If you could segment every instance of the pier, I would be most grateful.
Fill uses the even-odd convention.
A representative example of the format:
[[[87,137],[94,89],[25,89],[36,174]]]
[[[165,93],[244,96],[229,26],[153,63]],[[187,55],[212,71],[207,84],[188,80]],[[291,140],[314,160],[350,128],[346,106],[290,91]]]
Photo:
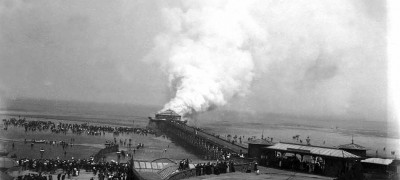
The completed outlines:
[[[233,143],[221,138],[217,137],[202,130],[198,128],[189,126],[184,123],[180,121],[166,120],[150,120],[149,125],[151,127],[156,128],[171,137],[175,138],[181,142],[193,147],[197,151],[207,159],[213,160],[221,158],[223,154],[231,153],[232,154],[243,155],[247,155],[248,151],[247,147],[241,146],[243,145]]]

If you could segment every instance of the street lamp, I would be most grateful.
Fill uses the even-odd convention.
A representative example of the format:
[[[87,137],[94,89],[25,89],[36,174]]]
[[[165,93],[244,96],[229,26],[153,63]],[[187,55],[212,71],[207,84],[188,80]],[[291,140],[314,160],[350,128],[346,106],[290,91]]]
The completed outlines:
[[[45,151],[42,147],[40,150],[41,160],[43,157],[43,155]]]

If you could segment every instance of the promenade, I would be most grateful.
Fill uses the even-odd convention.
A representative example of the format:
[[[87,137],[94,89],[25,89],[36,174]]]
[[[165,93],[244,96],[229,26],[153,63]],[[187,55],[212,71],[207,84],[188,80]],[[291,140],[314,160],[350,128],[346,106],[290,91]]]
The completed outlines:
[[[262,180],[266,179],[277,180],[289,180],[287,179],[294,180],[332,180],[335,178],[321,176],[317,175],[302,173],[301,173],[290,171],[263,167],[259,166],[260,173],[258,176],[255,172],[247,173],[239,172],[222,174],[218,175],[213,175],[199,176],[188,178],[188,180],[205,180],[203,179],[212,180],[244,180],[242,179],[251,180]]]

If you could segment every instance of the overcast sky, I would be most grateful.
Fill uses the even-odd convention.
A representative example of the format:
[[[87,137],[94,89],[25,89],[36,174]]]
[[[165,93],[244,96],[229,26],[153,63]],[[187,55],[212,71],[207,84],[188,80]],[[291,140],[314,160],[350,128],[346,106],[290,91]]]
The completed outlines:
[[[162,10],[166,7],[178,7],[185,6],[176,1],[132,0],[121,1],[99,0],[0,0],[0,98],[16,98],[20,97],[121,103],[159,105],[160,107],[171,99],[174,93],[169,90],[167,75],[157,64],[148,59],[155,45],[154,38],[165,31],[165,18]],[[312,61],[311,65],[305,65],[299,62],[281,61],[277,63],[269,63],[256,71],[247,95],[233,98],[223,108],[284,113],[348,115],[364,118],[385,119],[387,98],[386,52],[386,17],[385,0],[357,0],[352,3],[356,15],[360,17],[360,21],[350,22],[365,28],[371,23],[373,27],[365,29],[368,43],[374,42],[365,50],[354,49],[351,51],[361,54],[373,49],[366,61],[359,61],[349,68],[352,64],[331,64],[329,60],[327,65],[314,64],[320,60]],[[344,54],[322,55],[321,59],[333,59],[348,55]],[[303,69],[301,77],[296,73],[296,69]]]

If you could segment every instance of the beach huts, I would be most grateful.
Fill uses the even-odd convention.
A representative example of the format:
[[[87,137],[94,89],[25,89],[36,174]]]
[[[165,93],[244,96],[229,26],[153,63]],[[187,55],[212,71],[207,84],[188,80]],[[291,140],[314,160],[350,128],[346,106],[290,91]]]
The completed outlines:
[[[400,161],[398,160],[393,159],[375,158],[368,158],[361,161],[364,173],[366,179],[373,179],[377,180],[378,179],[398,179],[398,175],[400,172]]]
[[[338,148],[346,151],[351,153],[362,157],[366,157],[367,156],[366,151],[367,153],[367,149],[364,147],[360,145],[354,143],[354,141],[352,138],[352,142],[350,144],[346,144],[338,146]]]
[[[360,161],[362,157],[334,147],[327,147],[310,145],[284,142],[280,142],[270,146],[262,147],[260,150],[260,157],[264,157],[266,163],[260,162],[261,163],[270,166],[285,169],[310,173],[320,174],[326,176],[337,177],[349,171],[353,168],[360,165]]]

